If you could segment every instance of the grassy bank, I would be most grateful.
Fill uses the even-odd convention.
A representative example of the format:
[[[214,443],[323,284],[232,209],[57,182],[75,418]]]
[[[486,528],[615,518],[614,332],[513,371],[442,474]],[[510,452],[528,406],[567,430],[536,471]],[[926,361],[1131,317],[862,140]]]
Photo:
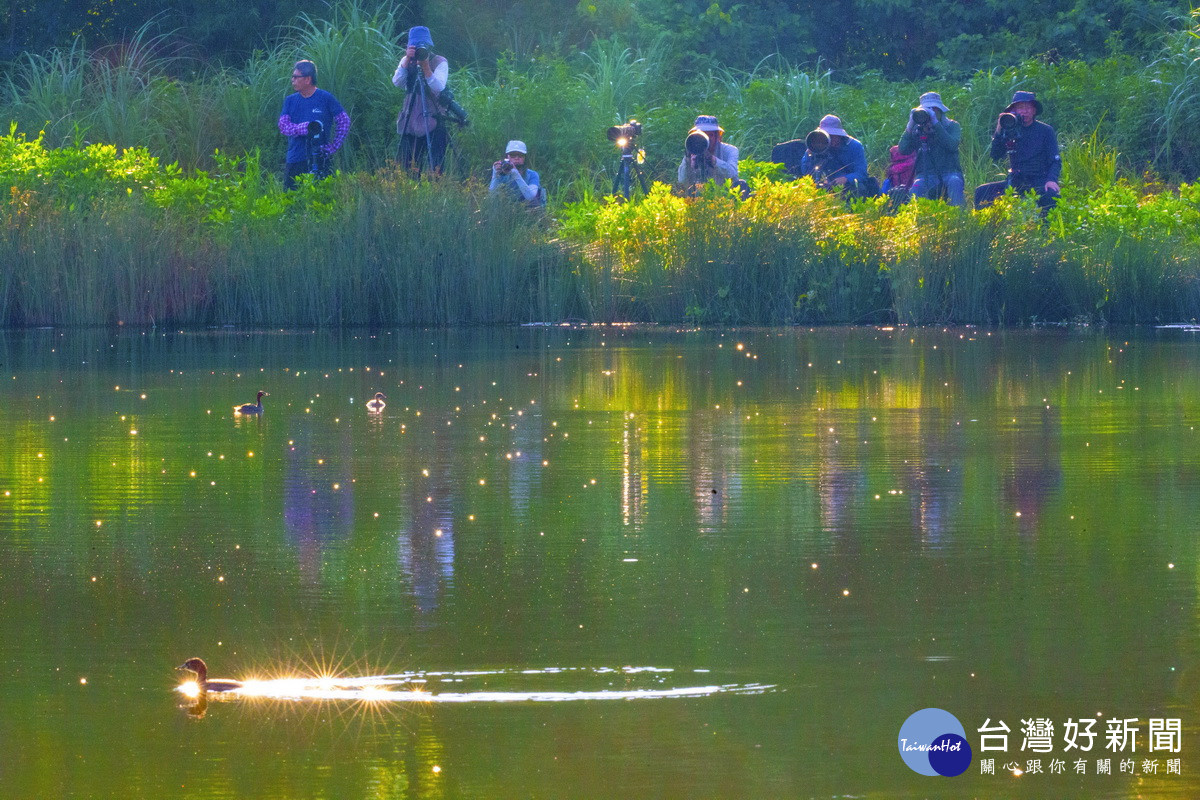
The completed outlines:
[[[489,196],[483,184],[449,179],[418,182],[391,169],[347,174],[287,194],[255,158],[218,158],[215,170],[187,173],[140,150],[99,145],[54,149],[12,136],[0,137],[0,178],[11,186],[0,216],[0,323],[7,326],[116,324],[313,326],[489,324],[571,319],[754,324],[869,322],[934,322],[1019,323],[1034,320],[1141,322],[1192,320],[1200,311],[1200,187],[1186,184],[1173,191],[1120,181],[1066,191],[1060,207],[1044,223],[1030,202],[1010,198],[981,213],[921,200],[891,211],[881,199],[849,207],[807,182],[779,181],[768,164],[747,164],[757,191],[745,202],[714,186],[695,201],[674,196],[660,183],[643,202],[625,204],[597,198],[559,206],[554,219]],[[1101,171],[1106,160],[1101,154],[1087,164]]]

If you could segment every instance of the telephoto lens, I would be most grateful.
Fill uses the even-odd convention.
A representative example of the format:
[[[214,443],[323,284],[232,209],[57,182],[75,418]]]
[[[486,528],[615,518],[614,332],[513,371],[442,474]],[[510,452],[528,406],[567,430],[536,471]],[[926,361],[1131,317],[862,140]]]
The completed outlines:
[[[926,109],[919,107],[912,109],[912,119],[916,125],[920,126],[928,124],[932,118],[930,113]]]
[[[421,61],[426,60],[429,56],[429,48],[418,46],[420,47],[415,48],[415,56],[416,60]]]
[[[1004,112],[999,115],[999,124],[1001,128],[1007,131],[1017,127],[1019,123],[1018,118],[1013,114],[1009,112]]]
[[[708,137],[704,132],[697,130],[692,130],[687,136],[685,140],[685,149],[688,154],[696,156],[702,155],[707,152],[709,145],[709,141]]]
[[[830,147],[831,141],[829,134],[825,131],[820,129],[815,129],[807,135],[805,140],[808,150],[814,153],[822,153]]]

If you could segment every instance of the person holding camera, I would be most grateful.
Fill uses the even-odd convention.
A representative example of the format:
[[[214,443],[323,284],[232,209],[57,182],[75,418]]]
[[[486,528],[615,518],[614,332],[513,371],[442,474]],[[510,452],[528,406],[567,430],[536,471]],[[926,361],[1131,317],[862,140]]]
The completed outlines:
[[[877,193],[868,172],[865,150],[863,143],[847,134],[838,116],[828,114],[821,119],[817,128],[806,136],[806,152],[801,160],[800,175],[811,177],[816,185],[823,188],[838,188],[854,196],[867,197]]]
[[[419,174],[427,161],[433,172],[440,174],[450,138],[444,125],[439,124],[439,97],[446,88],[449,74],[448,61],[443,57],[432,52],[433,43],[429,29],[424,26],[413,26],[409,31],[405,56],[400,61],[392,78],[393,85],[406,91],[406,96],[397,118],[397,131],[400,136],[397,160],[407,168],[413,169]]]
[[[295,188],[295,177],[310,172],[319,179],[329,175],[330,157],[340,149],[351,126],[350,116],[331,93],[317,87],[317,68],[311,60],[300,60],[293,65],[291,80],[295,92],[285,98],[278,124],[280,133],[289,138],[284,175],[284,187],[289,190]]]
[[[998,117],[991,145],[992,160],[1009,159],[1009,168],[1006,180],[981,185],[975,189],[975,208],[982,208],[992,204],[1009,186],[1017,193],[1035,192],[1038,196],[1037,204],[1045,213],[1055,205],[1060,191],[1058,181],[1062,167],[1057,136],[1053,127],[1035,118],[1044,110],[1032,91],[1016,91],[1011,102]]]
[[[502,190],[505,186],[510,187],[514,199],[536,207],[545,206],[545,195],[541,188],[538,172],[525,167],[527,148],[524,142],[519,140],[511,140],[506,145],[505,158],[493,163],[489,192],[494,194]]]
[[[741,187],[744,193],[748,188],[738,177],[738,167],[739,153],[738,148],[722,141],[724,131],[718,124],[717,117],[710,115],[700,115],[696,119],[693,127],[685,139],[685,153],[677,172],[678,185],[687,193],[694,193],[697,187],[712,179],[720,182],[728,180]]]
[[[959,157],[961,127],[958,122],[949,118],[947,109],[936,92],[928,92],[920,96],[919,106],[911,110],[908,123],[899,143],[900,152],[904,154],[916,153],[915,178],[911,191],[917,197],[936,199],[944,193],[949,204],[958,207],[965,205],[963,175]]]

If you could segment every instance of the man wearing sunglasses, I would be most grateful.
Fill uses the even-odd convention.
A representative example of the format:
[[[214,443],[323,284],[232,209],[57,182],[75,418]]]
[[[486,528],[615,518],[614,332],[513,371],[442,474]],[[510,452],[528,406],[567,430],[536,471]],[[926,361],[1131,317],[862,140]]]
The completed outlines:
[[[317,178],[326,177],[330,171],[330,159],[342,146],[351,124],[349,115],[331,93],[317,87],[317,72],[315,64],[307,59],[295,62],[291,77],[292,87],[296,91],[285,98],[278,124],[281,134],[289,138],[284,175],[284,187],[289,190],[294,188],[296,175],[311,173]]]

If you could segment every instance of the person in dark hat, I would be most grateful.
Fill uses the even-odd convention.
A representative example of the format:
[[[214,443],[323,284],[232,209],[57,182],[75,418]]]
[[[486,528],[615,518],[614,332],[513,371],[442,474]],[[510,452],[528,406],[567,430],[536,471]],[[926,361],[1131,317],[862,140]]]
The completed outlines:
[[[1016,91],[1011,102],[999,116],[991,144],[991,157],[996,161],[1007,157],[1010,164],[1006,180],[980,185],[975,191],[975,208],[982,208],[991,204],[1010,187],[1017,193],[1036,192],[1038,205],[1045,212],[1055,205],[1059,192],[1058,180],[1062,169],[1056,132],[1051,126],[1037,119],[1043,110],[1033,91]]]
[[[949,204],[960,207],[964,205],[964,181],[959,155],[961,136],[961,125],[949,117],[949,112],[937,92],[928,92],[921,95],[918,107],[911,110],[907,126],[899,142],[899,151],[903,154],[915,154],[915,180],[911,188],[912,194],[918,197],[937,199],[944,193]]]
[[[444,124],[440,124],[440,107],[438,99],[447,86],[449,72],[447,59],[433,52],[433,42],[429,29],[424,26],[414,26],[409,30],[405,56],[400,61],[392,79],[393,85],[407,92],[397,119],[397,131],[400,136],[397,161],[419,174],[427,163],[435,173],[440,173],[450,138]]]

